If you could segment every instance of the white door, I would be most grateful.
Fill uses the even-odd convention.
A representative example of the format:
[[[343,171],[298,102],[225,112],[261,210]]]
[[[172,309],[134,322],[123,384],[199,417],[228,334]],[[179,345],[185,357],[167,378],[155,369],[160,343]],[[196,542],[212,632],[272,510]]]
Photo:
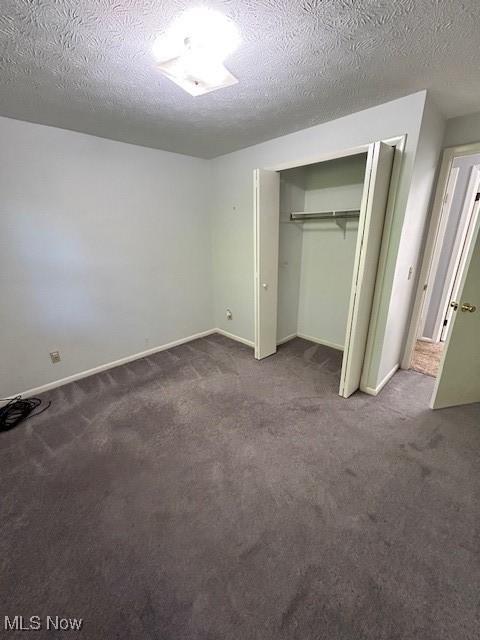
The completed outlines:
[[[445,342],[448,332],[448,328],[452,318],[453,310],[451,303],[457,299],[459,291],[462,270],[463,270],[462,260],[465,256],[465,248],[469,231],[471,220],[476,204],[478,200],[480,184],[480,166],[477,165],[473,167],[458,227],[457,234],[454,245],[445,282],[446,282],[446,291],[441,304],[440,312],[443,315],[438,319],[441,323],[440,330],[441,331],[440,340]]]
[[[440,368],[430,406],[434,409],[476,402],[480,402],[480,237],[479,230],[480,224],[479,203],[476,204],[468,232],[466,247],[462,259],[458,301],[458,307],[451,321]]]
[[[254,205],[255,227],[255,358],[261,359],[276,353],[277,321],[278,248],[279,240],[280,176],[278,172],[256,169],[254,173]]]
[[[353,276],[340,385],[340,395],[347,398],[359,388],[365,352],[381,244],[394,155],[394,148],[382,142],[377,142],[370,145],[368,150],[365,181],[360,214]]]

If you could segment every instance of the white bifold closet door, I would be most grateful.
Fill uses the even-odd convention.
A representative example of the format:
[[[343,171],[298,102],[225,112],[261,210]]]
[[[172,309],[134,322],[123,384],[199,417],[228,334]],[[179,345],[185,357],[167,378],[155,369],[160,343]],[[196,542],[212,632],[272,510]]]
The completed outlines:
[[[370,145],[368,150],[365,182],[362,198],[350,301],[339,395],[347,398],[359,388],[363,366],[380,251],[394,155],[394,148],[382,142],[377,142]]]
[[[280,197],[280,176],[278,172],[259,169],[254,171],[255,229],[255,311],[255,358],[262,359],[271,355],[276,352],[277,322],[279,223]]]

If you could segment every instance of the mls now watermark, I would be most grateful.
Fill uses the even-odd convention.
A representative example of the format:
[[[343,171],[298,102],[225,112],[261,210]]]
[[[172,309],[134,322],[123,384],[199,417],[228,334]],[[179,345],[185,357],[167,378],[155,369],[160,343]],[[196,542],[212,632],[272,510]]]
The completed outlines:
[[[51,630],[74,631],[81,631],[83,624],[83,619],[58,616],[50,616],[42,617],[37,615],[26,617],[19,615],[14,616],[4,616],[4,630],[9,631],[13,631],[26,630],[31,631],[44,629]]]

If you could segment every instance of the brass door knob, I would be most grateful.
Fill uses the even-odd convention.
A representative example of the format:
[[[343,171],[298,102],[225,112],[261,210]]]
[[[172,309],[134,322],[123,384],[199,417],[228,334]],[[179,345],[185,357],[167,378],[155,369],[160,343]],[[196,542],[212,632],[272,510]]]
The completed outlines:
[[[467,302],[466,303],[462,303],[461,307],[461,311],[464,312],[468,312],[472,313],[476,311],[476,306],[473,305]]]

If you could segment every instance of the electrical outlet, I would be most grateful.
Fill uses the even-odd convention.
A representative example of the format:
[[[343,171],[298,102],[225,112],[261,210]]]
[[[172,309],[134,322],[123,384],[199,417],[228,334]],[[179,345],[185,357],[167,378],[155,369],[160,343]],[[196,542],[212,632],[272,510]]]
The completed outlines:
[[[58,351],[52,351],[54,352],[50,352],[50,355],[51,361],[53,364],[58,363],[61,361],[60,352]]]

